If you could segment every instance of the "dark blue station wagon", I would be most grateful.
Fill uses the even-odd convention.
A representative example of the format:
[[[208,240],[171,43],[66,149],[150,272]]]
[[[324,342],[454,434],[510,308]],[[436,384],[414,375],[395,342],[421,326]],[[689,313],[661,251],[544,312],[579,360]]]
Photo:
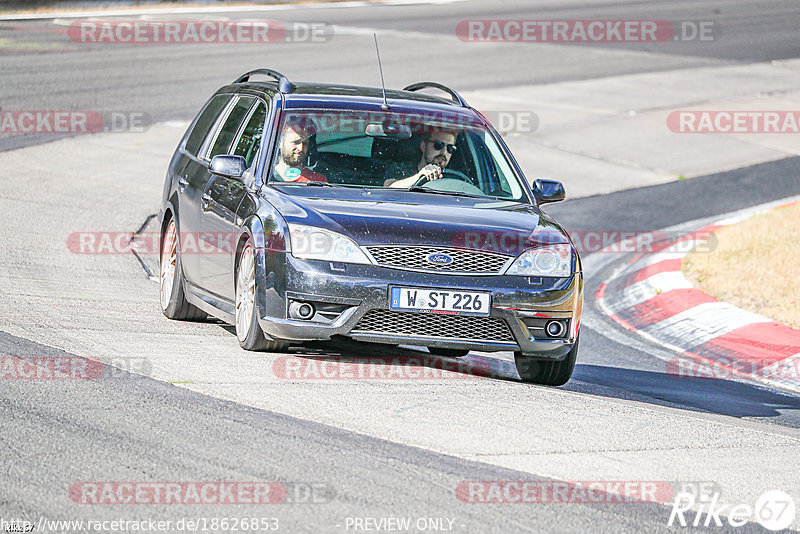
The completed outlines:
[[[233,325],[244,349],[279,351],[293,344],[342,336],[365,342],[422,346],[440,356],[460,357],[471,351],[513,351],[518,372],[524,381],[557,386],[568,382],[576,361],[583,296],[581,261],[567,233],[540,209],[540,205],[565,198],[562,184],[546,180],[527,181],[503,140],[486,119],[449,88],[427,81],[398,90],[315,83],[294,83],[271,69],[248,72],[213,95],[190,126],[172,158],[164,186],[161,213],[160,302],[167,318],[189,320],[213,316]]]

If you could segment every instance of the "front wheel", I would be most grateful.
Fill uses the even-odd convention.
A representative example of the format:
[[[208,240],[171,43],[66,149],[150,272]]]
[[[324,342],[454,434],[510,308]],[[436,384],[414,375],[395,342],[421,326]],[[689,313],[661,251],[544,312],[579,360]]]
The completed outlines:
[[[576,338],[574,345],[565,358],[559,361],[545,360],[523,355],[519,352],[515,352],[515,364],[520,378],[525,382],[551,386],[560,386],[566,384],[569,380],[573,372],[576,361],[578,350],[578,338]]]
[[[259,324],[255,304],[255,287],[256,283],[254,250],[251,241],[248,239],[243,248],[238,260],[235,284],[236,291],[235,298],[235,329],[240,346],[246,350],[255,351],[276,351],[283,350],[288,347],[288,343],[281,341],[267,341],[264,333]]]

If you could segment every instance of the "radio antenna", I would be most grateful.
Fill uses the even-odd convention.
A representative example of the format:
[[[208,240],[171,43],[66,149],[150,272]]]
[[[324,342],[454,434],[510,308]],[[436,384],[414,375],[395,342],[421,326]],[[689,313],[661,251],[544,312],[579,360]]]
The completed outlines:
[[[376,33],[373,34],[376,50],[381,80],[382,88],[383,99],[382,110],[389,110],[390,108],[387,101],[386,94],[384,78],[382,68],[377,39]]]

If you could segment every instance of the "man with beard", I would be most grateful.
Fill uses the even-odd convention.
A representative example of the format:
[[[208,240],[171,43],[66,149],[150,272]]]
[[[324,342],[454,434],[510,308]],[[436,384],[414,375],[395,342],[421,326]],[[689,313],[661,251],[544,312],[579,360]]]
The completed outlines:
[[[426,181],[435,180],[443,177],[443,171],[449,163],[452,155],[456,150],[455,141],[457,136],[453,131],[437,130],[424,134],[420,142],[421,159],[417,162],[399,162],[392,165],[386,170],[384,186],[395,188],[407,188],[412,186],[422,179],[427,177]]]
[[[287,123],[284,127],[279,146],[278,160],[274,169],[274,175],[279,181],[302,183],[314,181],[323,182],[329,181],[325,176],[310,169],[305,166],[309,145],[309,138],[314,132],[313,124],[306,120],[301,120]]]

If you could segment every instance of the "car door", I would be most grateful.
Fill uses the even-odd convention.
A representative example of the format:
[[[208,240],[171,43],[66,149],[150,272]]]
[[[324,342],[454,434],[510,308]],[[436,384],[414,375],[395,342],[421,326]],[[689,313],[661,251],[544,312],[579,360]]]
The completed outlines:
[[[177,171],[177,189],[178,197],[177,216],[180,241],[181,264],[185,280],[194,285],[200,284],[201,278],[198,257],[199,248],[197,238],[200,227],[200,218],[202,198],[209,176],[207,163],[202,158],[216,131],[219,124],[226,115],[233,98],[232,94],[215,95],[200,114],[195,122],[184,146],[181,150],[182,162]]]
[[[231,267],[235,244],[235,237],[239,226],[236,214],[237,208],[247,191],[241,180],[219,176],[211,176],[203,193],[200,226],[200,238],[204,252],[200,256],[200,266],[203,288],[216,296],[232,302],[234,297],[234,288]],[[246,95],[238,98],[209,153],[209,159],[214,156],[226,154],[244,156],[248,167],[252,164],[259,146],[267,108],[262,101]]]

